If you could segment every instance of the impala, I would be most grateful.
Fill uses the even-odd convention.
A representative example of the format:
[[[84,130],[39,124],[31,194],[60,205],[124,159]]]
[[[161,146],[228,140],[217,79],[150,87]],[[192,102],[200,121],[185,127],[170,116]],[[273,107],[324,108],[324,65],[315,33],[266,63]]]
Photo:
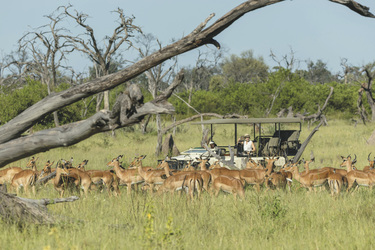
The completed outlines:
[[[330,188],[331,194],[332,196],[337,195],[339,195],[343,186],[344,180],[343,181],[344,177],[340,174],[338,172],[337,174],[335,170],[334,173],[331,173],[328,178],[328,183]]]
[[[88,174],[94,184],[100,183],[104,183],[105,186],[107,190],[109,196],[111,196],[111,191],[113,190],[114,191],[114,195],[116,196],[120,195],[119,184],[119,180],[117,176],[113,170],[86,170],[85,167],[87,164],[88,160],[84,160],[77,168]]]
[[[368,156],[369,166],[365,166],[363,169],[363,171],[372,171],[374,170],[375,158],[375,156],[373,160],[370,159],[371,152]]]
[[[195,191],[197,191],[198,197],[199,198],[202,191],[203,183],[203,179],[201,174],[197,172],[194,172],[187,175],[185,175],[185,180],[182,186],[187,186],[188,188],[188,193],[191,199],[193,200]]]
[[[44,170],[40,171],[39,178],[41,178],[45,177],[51,173],[53,172],[51,167],[54,163],[54,160],[51,164],[49,160],[48,160],[43,168],[43,169]]]
[[[289,191],[291,191],[291,187],[293,176],[291,172],[285,170],[285,165],[284,167],[280,169],[278,173],[282,174],[285,178],[286,179]]]
[[[34,185],[37,180],[38,176],[38,172],[36,166],[36,162],[39,158],[35,159],[33,156],[26,167],[31,169],[32,170],[29,169],[23,170],[15,174],[13,178],[11,183],[11,187],[15,189],[17,193],[17,197],[18,196],[20,187],[23,187],[26,194],[28,194],[28,189],[31,185],[32,191],[35,197],[36,192],[35,189],[35,185]]]
[[[294,179],[299,182],[301,186],[306,188],[310,191],[312,191],[313,187],[318,187],[323,185],[327,183],[327,179],[328,177],[329,171],[327,171],[320,173],[307,173],[303,174],[299,172],[298,167],[298,165],[294,165],[286,168],[285,169],[293,174],[293,179]]]
[[[67,172],[69,172],[69,175],[67,176],[71,177],[75,178],[75,179],[74,183],[79,190],[83,189],[85,196],[87,197],[89,190],[92,189],[92,185],[94,185],[92,182],[91,178],[88,173],[85,172],[77,168],[71,167],[72,168],[67,168]],[[86,164],[85,160],[82,164]]]
[[[146,171],[144,169],[142,164],[142,160],[146,157],[145,156],[143,157],[138,159],[138,161],[134,164],[138,165],[138,173],[150,187],[150,191],[153,192],[154,190],[154,186],[163,184],[163,183],[166,178],[165,170],[164,169],[160,169],[156,170],[157,169],[153,169]]]
[[[215,178],[212,185],[212,189],[215,190],[215,196],[217,197],[220,191],[221,190],[225,192],[233,194],[235,199],[236,199],[237,195],[241,197],[243,199],[245,199],[244,186],[243,181],[239,180],[239,179],[227,176],[220,176],[216,178]]]
[[[342,167],[346,167],[347,169],[347,173],[346,177],[348,182],[347,192],[351,189],[355,182],[359,186],[366,186],[372,188],[372,187],[375,183],[375,173],[368,171],[367,172],[359,170],[353,169],[353,165],[356,161],[356,157],[352,162],[351,157],[352,156],[345,157],[341,156],[343,161],[340,166]]]
[[[113,159],[109,162],[107,164],[108,167],[112,167],[120,181],[120,184],[123,183],[128,186],[127,187],[127,193],[130,194],[131,192],[131,186],[135,184],[138,187],[139,184],[144,182],[144,179],[139,175],[138,170],[139,169],[122,169],[120,166],[120,160],[122,159],[123,155],[119,155],[119,156]]]
[[[6,184],[11,183],[12,179],[13,179],[14,175],[22,171],[23,169],[19,167],[11,167],[1,170],[0,171],[0,184]]]
[[[159,188],[157,192],[159,195],[165,192],[171,192],[173,195],[175,191],[181,190],[185,188],[188,188],[186,180],[186,175],[189,175],[187,174],[178,174],[176,175],[172,175],[168,177],[167,178]]]
[[[65,165],[66,162],[65,161],[63,165],[61,162],[61,159],[57,164],[56,170],[56,175],[54,179],[53,178],[53,182],[55,190],[59,192],[60,196],[61,197],[62,197],[69,182],[69,176],[68,178],[69,173],[66,168]]]
[[[287,179],[285,175],[281,172],[274,172],[272,173],[271,173],[268,179],[268,182],[271,183],[271,186],[277,189],[285,189],[288,182],[289,185],[290,182],[287,181]],[[290,184],[289,186],[289,192],[290,190]]]
[[[0,184],[10,184],[15,174],[19,173],[19,172],[23,171],[23,169],[19,167],[11,167],[1,170],[0,171]],[[27,164],[28,167],[31,164],[32,158]]]
[[[192,161],[189,161],[186,167],[181,170],[182,171],[195,171],[196,170],[192,165]]]
[[[169,167],[168,162],[164,160],[161,165],[164,169],[166,177],[168,177],[172,175],[179,175],[184,176],[193,173],[197,173],[201,175],[203,182],[203,188],[207,191],[208,191],[208,187],[210,182],[211,182],[211,171],[207,170],[206,166],[203,166],[203,168],[200,162],[199,167],[200,165],[202,170],[184,171],[171,171]]]
[[[266,161],[267,163],[266,168],[260,169],[244,169],[239,171],[239,175],[240,174],[238,179],[243,179],[249,185],[255,185],[257,191],[260,191],[260,187],[271,174],[273,170],[274,162],[278,160],[280,158],[278,157],[276,158],[267,158]],[[266,186],[268,187],[268,182],[266,182]],[[234,177],[236,176],[232,176],[230,177]]]
[[[261,164],[256,162],[251,158],[249,156],[249,158],[246,164],[246,169],[264,169],[264,168]]]

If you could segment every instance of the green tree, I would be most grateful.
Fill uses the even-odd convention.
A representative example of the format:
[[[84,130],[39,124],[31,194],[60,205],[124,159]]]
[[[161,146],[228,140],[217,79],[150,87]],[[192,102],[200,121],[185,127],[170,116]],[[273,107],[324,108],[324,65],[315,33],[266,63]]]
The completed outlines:
[[[266,80],[268,76],[268,72],[269,68],[264,61],[263,57],[255,58],[253,51],[249,49],[249,51],[242,52],[240,56],[235,55],[231,55],[229,58],[225,58],[221,66],[223,75],[227,82],[253,83],[262,82]]]
[[[308,61],[307,64],[307,70],[301,70],[297,71],[301,76],[312,84],[317,83],[323,84],[326,83],[334,81],[338,81],[337,76],[334,75],[329,71],[326,63],[319,59],[315,63],[312,61]]]

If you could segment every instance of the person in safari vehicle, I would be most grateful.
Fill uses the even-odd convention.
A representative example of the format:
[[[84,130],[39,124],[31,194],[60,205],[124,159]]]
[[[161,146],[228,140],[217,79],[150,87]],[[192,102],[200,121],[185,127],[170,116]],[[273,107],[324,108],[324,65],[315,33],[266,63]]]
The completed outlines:
[[[250,155],[255,155],[256,149],[254,144],[253,141],[250,140],[250,136],[249,134],[245,134],[244,137],[239,138],[238,143],[238,151],[242,153],[241,154],[245,156]]]

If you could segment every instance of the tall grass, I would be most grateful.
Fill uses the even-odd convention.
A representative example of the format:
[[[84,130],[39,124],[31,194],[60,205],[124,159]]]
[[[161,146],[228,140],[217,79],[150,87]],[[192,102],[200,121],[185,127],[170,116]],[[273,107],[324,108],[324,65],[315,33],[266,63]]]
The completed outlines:
[[[0,239],[1,249],[189,249],[328,249],[371,249],[375,242],[373,235],[375,228],[374,193],[364,187],[352,194],[343,193],[339,198],[332,198],[326,190],[310,194],[301,189],[297,190],[294,184],[292,192],[262,190],[259,194],[249,186],[246,191],[246,201],[234,200],[232,196],[221,194],[215,198],[204,192],[201,199],[190,202],[185,195],[164,195],[160,196],[139,192],[127,197],[125,187],[120,197],[108,197],[107,193],[91,192],[88,197],[72,203],[50,205],[49,210],[62,222],[51,226],[42,226],[28,225],[22,228],[0,222]],[[108,134],[97,135],[87,140],[70,147],[55,149],[38,155],[40,168],[45,161],[74,158],[75,163],[88,159],[88,169],[105,169],[108,161],[120,154],[124,154],[126,162],[130,162],[136,155],[147,154],[144,165],[155,166],[157,158],[154,154],[156,142],[156,137],[154,133],[143,135],[137,131],[129,132],[125,130],[116,132],[116,137],[112,137]],[[355,127],[349,122],[337,120],[330,122],[328,127],[321,127],[312,139],[303,156],[307,160],[313,150],[316,160],[310,167],[334,166],[338,167],[341,162],[341,156],[357,155],[359,170],[367,164],[367,156],[375,147],[365,144],[373,129],[369,126],[359,125]],[[184,125],[173,138],[181,151],[200,144],[200,126],[192,125]],[[233,131],[231,127],[225,126],[215,131],[215,140],[224,143],[232,137]],[[38,190],[36,198],[57,197],[57,192],[51,186]],[[311,131],[304,126],[301,138],[303,141]],[[10,165],[25,166],[27,158]],[[250,132],[252,127],[243,127],[241,133]]]

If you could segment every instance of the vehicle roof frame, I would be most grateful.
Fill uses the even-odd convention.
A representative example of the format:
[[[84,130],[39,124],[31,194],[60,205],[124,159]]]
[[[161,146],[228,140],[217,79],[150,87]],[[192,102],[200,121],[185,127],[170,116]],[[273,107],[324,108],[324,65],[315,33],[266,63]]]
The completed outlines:
[[[255,128],[256,124],[259,124],[259,138],[262,137],[261,132],[261,124],[266,124],[274,123],[275,125],[275,131],[279,131],[279,136],[280,138],[281,124],[284,123],[299,123],[299,131],[301,131],[302,125],[302,119],[293,117],[294,118],[241,118],[219,119],[214,119],[196,122],[191,123],[191,124],[198,125],[206,124],[211,126],[211,138],[213,138],[213,125],[216,124],[234,124],[235,128],[234,141],[234,145],[238,144],[237,143],[237,125],[240,124],[253,124],[254,140],[256,137],[256,132]]]

